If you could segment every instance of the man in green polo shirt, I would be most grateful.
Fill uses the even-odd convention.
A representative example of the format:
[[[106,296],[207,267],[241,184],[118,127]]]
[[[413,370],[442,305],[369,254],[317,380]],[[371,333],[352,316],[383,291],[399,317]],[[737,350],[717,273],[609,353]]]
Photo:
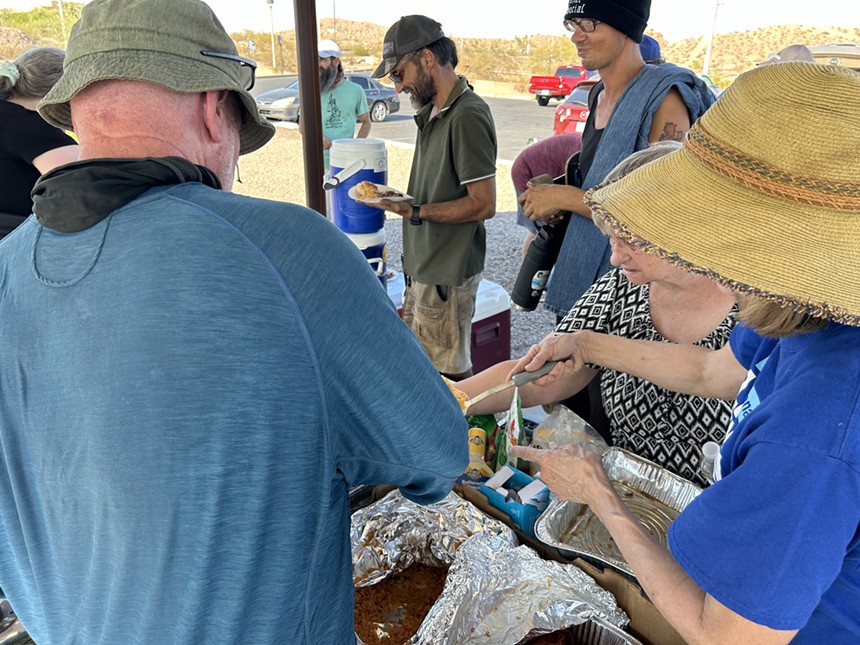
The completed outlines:
[[[471,321],[485,256],[486,232],[482,221],[495,215],[495,183],[497,144],[494,124],[488,105],[470,89],[465,78],[454,72],[458,61],[455,43],[445,36],[439,23],[423,15],[404,16],[385,33],[382,62],[372,75],[378,78],[388,75],[398,91],[409,93],[416,112],[418,131],[408,190],[415,203],[384,201],[378,206],[403,217],[404,272],[407,276],[402,316],[415,332],[438,371],[456,380],[472,374],[470,350]]]

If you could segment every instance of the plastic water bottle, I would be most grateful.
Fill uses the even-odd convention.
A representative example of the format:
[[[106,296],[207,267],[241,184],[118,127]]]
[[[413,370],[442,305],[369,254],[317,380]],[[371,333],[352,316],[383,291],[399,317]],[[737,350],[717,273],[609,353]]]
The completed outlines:
[[[709,483],[713,483],[715,480],[714,476],[716,460],[720,452],[720,445],[712,440],[702,445],[702,458],[700,466],[700,472],[703,478]]]

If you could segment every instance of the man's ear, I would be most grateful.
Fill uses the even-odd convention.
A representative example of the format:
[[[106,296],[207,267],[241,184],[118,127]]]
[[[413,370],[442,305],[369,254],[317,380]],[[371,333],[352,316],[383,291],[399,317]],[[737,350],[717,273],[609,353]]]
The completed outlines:
[[[418,58],[420,66],[422,66],[426,69],[432,67],[436,60],[435,53],[431,50],[427,48],[423,48]]]
[[[214,90],[202,93],[203,125],[208,135],[214,143],[220,143],[235,117],[235,111],[230,90]]]

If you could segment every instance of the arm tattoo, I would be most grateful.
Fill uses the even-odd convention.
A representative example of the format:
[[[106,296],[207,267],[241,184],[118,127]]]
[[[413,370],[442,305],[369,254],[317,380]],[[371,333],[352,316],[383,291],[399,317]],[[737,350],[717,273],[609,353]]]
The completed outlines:
[[[670,122],[666,122],[660,135],[657,141],[676,141],[683,142],[686,136],[686,131],[678,127],[677,124]]]

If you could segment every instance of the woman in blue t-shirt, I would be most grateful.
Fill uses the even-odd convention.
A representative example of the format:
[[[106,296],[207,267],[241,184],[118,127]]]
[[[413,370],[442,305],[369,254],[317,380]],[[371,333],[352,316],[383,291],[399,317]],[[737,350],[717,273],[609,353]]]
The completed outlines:
[[[682,149],[586,197],[595,219],[625,241],[714,281],[738,295],[741,321],[722,349],[634,341],[588,332],[551,336],[533,349],[513,370],[534,370],[549,359],[564,359],[540,384],[571,378],[584,362],[626,371],[670,389],[697,395],[737,398],[717,466],[718,481],[699,495],[669,528],[669,552],[652,541],[611,487],[598,458],[579,449],[539,451],[517,447],[515,455],[539,462],[544,480],[561,498],[588,504],[609,530],[638,579],[657,608],[689,643],[860,643],[860,205],[860,76],[844,68],[806,63],[782,63],[755,69],[739,77],[693,128]],[[811,138],[795,124],[816,122],[818,135]],[[796,101],[785,103],[784,87],[797,87]]]

